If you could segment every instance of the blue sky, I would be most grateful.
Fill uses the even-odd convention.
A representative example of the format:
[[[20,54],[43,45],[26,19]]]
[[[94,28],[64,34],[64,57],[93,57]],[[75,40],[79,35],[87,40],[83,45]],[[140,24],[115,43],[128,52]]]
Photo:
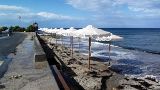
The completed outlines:
[[[72,27],[70,26],[77,27],[84,27],[91,24],[97,27],[114,28],[121,28],[125,27],[125,28],[129,27],[134,28],[145,28],[149,27],[154,28],[160,28],[160,0],[0,0],[0,26],[7,25],[7,26],[14,25],[26,26],[34,22],[38,22],[40,27]],[[21,15],[21,19],[17,18]]]

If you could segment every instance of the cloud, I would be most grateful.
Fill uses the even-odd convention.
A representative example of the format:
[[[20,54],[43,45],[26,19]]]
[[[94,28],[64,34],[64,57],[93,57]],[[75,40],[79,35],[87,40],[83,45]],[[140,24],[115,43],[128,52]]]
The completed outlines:
[[[27,21],[36,20],[40,20],[44,21],[49,20],[77,20],[82,19],[84,18],[74,17],[73,17],[65,15],[58,14],[51,12],[40,12],[42,11],[38,12],[31,12],[33,11],[28,8],[16,6],[4,5],[0,5],[0,17],[1,19],[4,18],[10,19],[17,20],[20,15],[22,18],[22,20]]]
[[[74,7],[75,8],[89,11],[97,11],[103,8],[107,9],[107,7],[111,7],[112,3],[111,5],[112,1],[113,0],[67,0],[67,4],[68,4]]]
[[[94,14],[100,14],[98,13],[104,14],[102,13],[106,14],[110,14],[110,12],[113,16],[113,14],[117,14],[117,12],[122,12],[121,14],[123,15],[122,13],[135,13],[139,15],[149,14],[151,14],[146,16],[153,16],[153,15],[157,16],[157,13],[160,17],[160,1],[158,0],[67,0],[66,3],[74,7],[75,8],[84,10],[94,12]]]
[[[78,9],[92,13],[91,14],[89,19],[88,17],[88,22],[90,22],[90,24],[94,24],[100,27],[150,27],[154,26],[158,27],[160,26],[154,23],[160,22],[160,21],[157,20],[160,20],[160,0],[66,0],[66,4],[67,4],[71,6],[76,9]]]
[[[1,19],[4,18],[15,20],[16,20],[20,19],[17,17],[21,16],[21,20],[27,22],[28,20],[28,22],[33,20],[37,21],[35,20],[40,21],[46,21],[57,20],[61,21],[68,20],[80,20],[84,18],[73,17],[64,15],[61,15],[49,12],[39,12],[37,13],[29,12],[27,13],[0,13],[0,17]]]
[[[51,20],[51,19],[56,20],[73,20],[74,18],[69,16],[61,15],[53,13],[47,12],[40,12],[38,13],[37,14],[37,15],[46,19]]]
[[[4,5],[0,5],[0,11],[11,11],[24,12],[28,12],[29,10],[29,9],[22,7],[18,6],[14,6]]]
[[[64,26],[68,25],[72,24],[70,25],[76,24],[74,23],[73,22],[85,19],[80,17],[75,17],[67,15],[58,14],[53,12],[45,12],[41,11],[37,12],[33,12],[31,9],[17,6],[1,5],[0,6],[0,24],[3,25],[16,25],[27,26],[27,25],[36,21],[37,22],[42,26],[59,26],[57,25],[63,26],[64,24]],[[18,17],[21,16],[21,19]]]

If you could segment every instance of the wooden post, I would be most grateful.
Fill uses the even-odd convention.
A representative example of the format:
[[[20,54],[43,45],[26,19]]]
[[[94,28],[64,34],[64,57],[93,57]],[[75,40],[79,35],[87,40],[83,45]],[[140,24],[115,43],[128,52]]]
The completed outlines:
[[[110,64],[110,57],[111,45],[111,41],[109,41],[109,66]]]
[[[61,43],[63,47],[63,35],[61,35]]]
[[[57,34],[55,34],[55,44],[57,47]]]
[[[73,36],[71,36],[72,42],[72,46],[71,44],[72,48],[72,53],[71,51],[72,55],[71,53],[72,57],[73,60]]]
[[[72,53],[72,49],[71,51],[72,45],[72,36],[70,36],[70,53]]]
[[[91,67],[90,64],[91,50],[91,37],[89,37],[89,54],[88,61],[88,65],[89,71]]]
[[[78,48],[80,54],[80,37],[78,37],[78,43],[79,45]]]

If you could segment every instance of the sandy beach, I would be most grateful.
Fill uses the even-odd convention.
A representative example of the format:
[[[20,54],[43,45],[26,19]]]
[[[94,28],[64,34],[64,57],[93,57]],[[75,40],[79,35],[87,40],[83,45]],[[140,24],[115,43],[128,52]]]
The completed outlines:
[[[88,70],[88,56],[84,55],[80,53],[74,52],[73,57],[72,59],[71,56],[70,48],[67,48],[61,45],[56,45],[51,42],[50,41],[51,38],[47,36],[48,37],[42,37],[48,44],[49,47],[54,49],[53,50],[53,51],[58,58],[57,59],[60,63],[61,61],[61,69],[66,77],[74,78],[74,80],[86,90],[101,90],[99,89],[106,90],[158,90],[160,89],[160,85],[159,81],[156,81],[156,80],[149,77],[143,78],[137,78],[127,77],[123,75],[119,74],[108,67],[108,62],[104,62],[104,60],[100,60],[99,58],[92,57],[91,64],[91,70]],[[51,43],[53,44],[50,44]]]

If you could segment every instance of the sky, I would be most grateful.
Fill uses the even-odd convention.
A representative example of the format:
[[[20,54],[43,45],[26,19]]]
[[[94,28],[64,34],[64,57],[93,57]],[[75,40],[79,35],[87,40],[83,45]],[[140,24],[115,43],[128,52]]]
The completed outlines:
[[[39,25],[39,27],[54,27],[58,28],[63,27],[63,28],[72,27],[79,28],[84,27],[88,25],[92,25],[96,27],[103,28],[160,28],[160,0],[0,0],[0,26],[10,26],[19,25],[25,27],[33,23],[33,22],[37,22]]]

